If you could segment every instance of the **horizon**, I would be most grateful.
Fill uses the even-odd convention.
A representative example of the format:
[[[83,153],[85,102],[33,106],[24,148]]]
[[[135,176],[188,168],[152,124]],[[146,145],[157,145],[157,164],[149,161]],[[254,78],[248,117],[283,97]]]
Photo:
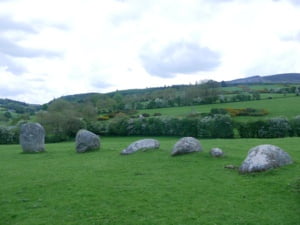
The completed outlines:
[[[47,104],[54,100],[69,96],[79,95],[98,94],[102,94],[106,95],[112,93],[118,92],[118,91],[122,92],[123,91],[138,90],[151,89],[167,88],[171,88],[178,85],[179,86],[183,86],[194,85],[191,83],[187,84],[177,84],[158,86],[153,87],[137,88],[123,89],[106,92],[89,92],[77,93],[59,96],[48,101],[43,103],[35,103],[25,102],[14,99],[6,98],[1,98],[0,96],[0,99],[15,101],[23,103],[30,105],[42,105]],[[300,73],[299,73],[293,72],[295,73],[283,73],[279,74],[263,75],[255,75],[242,78],[238,78],[233,80],[224,80],[220,81],[212,80],[220,83],[224,81],[225,82],[229,82],[255,77],[268,77],[280,75],[288,75],[292,74],[299,75],[300,77]],[[205,80],[201,80],[203,81],[207,81],[207,79]]]
[[[300,2],[293,0],[255,0],[251,1],[235,0],[194,1],[168,0],[162,2],[157,0],[143,2],[136,0],[85,1],[81,0],[70,1],[48,0],[43,1],[31,0],[0,0],[0,97],[39,104],[61,96],[90,92],[105,93],[117,90],[176,85],[183,85],[211,79],[217,81],[238,79],[258,74],[263,75],[289,73],[300,70],[300,30],[298,23],[300,19]]]

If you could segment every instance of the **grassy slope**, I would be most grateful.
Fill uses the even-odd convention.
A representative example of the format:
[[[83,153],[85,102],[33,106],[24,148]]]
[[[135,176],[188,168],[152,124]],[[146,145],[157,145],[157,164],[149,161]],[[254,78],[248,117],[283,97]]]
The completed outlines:
[[[267,99],[256,101],[235,102],[231,103],[214,104],[193,106],[182,107],[164,108],[157,109],[141,110],[140,113],[150,113],[151,115],[156,112],[162,113],[162,115],[175,116],[183,116],[188,114],[192,112],[202,112],[206,113],[210,112],[211,108],[248,108],[265,109],[269,111],[269,115],[265,117],[258,117],[260,118],[264,118],[280,116],[285,116],[290,118],[300,114],[300,107],[299,109],[300,101],[300,97],[287,97],[285,98]],[[249,116],[244,119],[251,119]],[[252,117],[252,119],[257,119],[257,117]]]
[[[299,224],[300,218],[300,193],[294,191],[290,184],[300,178],[300,163],[299,138],[271,139],[202,140],[204,152],[171,158],[169,154],[177,138],[158,138],[161,143],[161,148],[155,151],[141,152],[128,156],[122,156],[118,153],[130,143],[139,138],[131,137],[125,138],[102,138],[102,146],[100,151],[83,154],[76,154],[74,150],[74,143],[47,144],[47,153],[37,154],[22,154],[19,145],[0,146],[0,225],[13,224],[27,225],[46,224],[70,224],[74,225],[95,224],[128,224],[132,225],[155,224],[240,224],[273,224]],[[224,165],[230,164],[239,165],[245,157],[249,148],[262,143],[270,143],[280,146],[290,154],[295,161],[293,165],[267,172],[250,175],[239,175],[237,171],[224,169]],[[226,157],[219,159],[209,158],[208,149],[217,146],[223,148],[226,153]]]

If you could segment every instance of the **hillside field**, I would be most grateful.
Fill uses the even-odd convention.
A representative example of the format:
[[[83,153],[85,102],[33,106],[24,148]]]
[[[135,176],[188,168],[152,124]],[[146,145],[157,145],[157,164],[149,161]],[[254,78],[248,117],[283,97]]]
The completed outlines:
[[[277,98],[252,101],[235,102],[227,103],[211,104],[191,106],[180,107],[166,108],[150,109],[144,110],[140,110],[139,113],[148,113],[151,115],[158,112],[163,115],[172,116],[185,116],[191,113],[199,112],[200,113],[208,113],[213,108],[246,108],[265,109],[270,113],[266,116],[258,117],[243,117],[238,119],[242,120],[253,120],[269,118],[275,117],[282,116],[289,118],[291,118],[297,115],[300,115],[300,97],[296,96],[289,96],[287,97]]]
[[[75,144],[71,142],[45,145],[47,152],[36,154],[22,154],[20,145],[0,145],[0,225],[49,225],[58,224],[81,225],[99,225],[112,224],[117,225],[190,224],[213,225],[257,225],[261,224],[286,225],[299,224],[300,218],[300,152],[299,148],[300,138],[268,139],[220,139],[200,140],[204,149],[202,153],[196,153],[174,157],[170,156],[171,149],[178,139],[174,137],[157,137],[161,144],[160,149],[146,152],[138,152],[132,155],[122,156],[120,151],[134,141],[142,137],[102,137],[101,150],[83,154],[75,154]],[[225,165],[231,164],[239,166],[246,156],[248,150],[257,145],[266,143],[277,145],[289,153],[294,160],[294,164],[270,171],[248,175],[241,175],[235,170],[224,169]],[[208,153],[211,147],[221,147],[227,155],[223,158],[211,158]],[[265,108],[270,101],[252,102]],[[295,98],[294,101],[299,103],[300,98]]]

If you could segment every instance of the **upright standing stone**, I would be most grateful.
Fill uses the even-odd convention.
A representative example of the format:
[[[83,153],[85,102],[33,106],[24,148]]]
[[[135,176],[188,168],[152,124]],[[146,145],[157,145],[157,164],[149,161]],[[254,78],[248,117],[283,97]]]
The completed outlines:
[[[196,138],[190,137],[184,137],[180,139],[174,146],[171,153],[172,156],[183,154],[185,154],[193,152],[197,152],[202,151],[202,147],[200,143]]]
[[[78,131],[76,137],[76,151],[79,153],[81,153],[89,151],[96,150],[100,148],[100,137],[95,134],[87,130],[83,129],[82,129]]]
[[[45,151],[45,131],[43,127],[38,123],[26,123],[21,126],[20,133],[20,138],[19,138],[21,146],[22,146],[23,152],[32,152],[30,153],[37,152],[41,152]]]

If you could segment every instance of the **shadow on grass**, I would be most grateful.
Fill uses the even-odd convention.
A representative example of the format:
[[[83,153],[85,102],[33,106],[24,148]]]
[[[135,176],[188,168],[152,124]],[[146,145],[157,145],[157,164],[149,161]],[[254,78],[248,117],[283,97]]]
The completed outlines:
[[[42,154],[49,153],[47,151],[35,152],[26,152],[22,151],[24,152],[20,152],[20,154],[29,155],[33,155]]]

